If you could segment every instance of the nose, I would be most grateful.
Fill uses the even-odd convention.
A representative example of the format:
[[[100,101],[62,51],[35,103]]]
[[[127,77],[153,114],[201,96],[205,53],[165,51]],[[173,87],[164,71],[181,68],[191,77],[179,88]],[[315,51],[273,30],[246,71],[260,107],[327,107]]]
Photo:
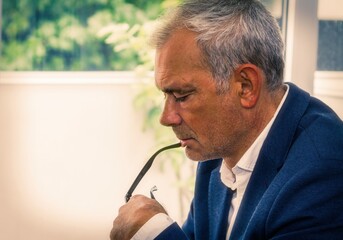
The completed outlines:
[[[171,98],[167,97],[160,119],[160,123],[165,126],[169,126],[170,127],[180,125],[182,121],[182,119],[177,109],[176,103]]]

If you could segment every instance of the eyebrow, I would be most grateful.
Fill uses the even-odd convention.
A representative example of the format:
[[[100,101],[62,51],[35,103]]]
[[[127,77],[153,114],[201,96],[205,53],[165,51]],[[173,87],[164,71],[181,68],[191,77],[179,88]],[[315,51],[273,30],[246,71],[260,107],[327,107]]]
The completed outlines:
[[[184,94],[192,92],[196,90],[194,86],[185,86],[187,87],[179,88],[169,88],[161,89],[162,92],[167,93],[171,93],[169,94],[173,93]]]
[[[193,85],[195,84],[189,83],[180,83],[182,84],[177,84],[177,86],[171,86],[175,84],[171,84],[170,86],[166,86],[158,89],[165,93],[180,93],[178,94],[188,93],[196,90],[196,86]]]

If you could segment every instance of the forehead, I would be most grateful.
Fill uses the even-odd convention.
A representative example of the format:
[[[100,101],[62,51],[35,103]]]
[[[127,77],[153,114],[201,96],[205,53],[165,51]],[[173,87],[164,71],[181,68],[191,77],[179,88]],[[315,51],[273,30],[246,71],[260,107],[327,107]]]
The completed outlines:
[[[155,79],[157,87],[162,90],[170,88],[177,88],[178,86],[173,85],[182,85],[182,87],[190,87],[197,84],[199,77],[204,78],[205,76],[208,80],[212,80],[211,74],[206,66],[205,66],[201,52],[196,42],[196,34],[188,30],[177,30],[166,43],[163,47],[159,48],[156,53],[155,66]]]

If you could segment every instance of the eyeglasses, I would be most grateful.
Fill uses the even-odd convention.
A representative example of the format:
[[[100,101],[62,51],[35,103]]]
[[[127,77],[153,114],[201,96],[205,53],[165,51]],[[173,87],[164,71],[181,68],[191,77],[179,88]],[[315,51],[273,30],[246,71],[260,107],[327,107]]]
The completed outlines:
[[[125,196],[126,203],[127,202],[129,201],[131,197],[133,192],[139,183],[150,168],[152,166],[153,162],[157,155],[163,151],[170,149],[181,147],[181,143],[176,143],[162,148],[158,150],[158,151],[154,153],[143,167],[129,189]]]

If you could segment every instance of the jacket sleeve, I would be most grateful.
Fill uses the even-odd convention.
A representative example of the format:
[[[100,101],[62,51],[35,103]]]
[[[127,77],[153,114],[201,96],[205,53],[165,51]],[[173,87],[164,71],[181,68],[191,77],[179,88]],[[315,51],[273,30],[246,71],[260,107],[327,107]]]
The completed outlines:
[[[288,183],[284,185],[270,212],[267,224],[270,233],[269,238],[274,240],[299,239],[343,239],[343,172],[342,161],[334,161],[327,159],[322,166],[308,166],[302,171],[292,177]]]
[[[159,240],[168,240],[173,239],[184,240],[188,240],[187,236],[185,234],[182,229],[181,229],[177,223],[174,223],[171,225],[166,229],[159,235],[154,239]]]
[[[192,201],[191,208],[191,209],[188,215],[188,217],[182,227],[182,228],[175,222],[163,231],[160,235],[155,238],[157,240],[168,240],[172,239],[185,240],[191,240],[195,239],[194,236],[194,229],[193,210],[193,203]]]

